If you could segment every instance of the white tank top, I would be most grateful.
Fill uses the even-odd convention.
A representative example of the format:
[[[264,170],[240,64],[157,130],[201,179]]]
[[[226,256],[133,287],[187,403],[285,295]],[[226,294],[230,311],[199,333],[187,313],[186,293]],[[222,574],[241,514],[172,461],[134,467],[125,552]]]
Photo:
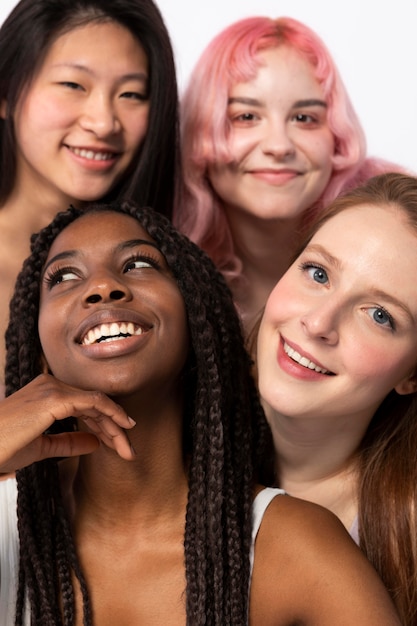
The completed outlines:
[[[14,477],[0,482],[0,626],[14,626],[14,621],[17,589],[19,558],[19,543],[17,523],[17,485]],[[270,488],[265,488],[257,494],[253,502],[252,521],[252,540],[250,552],[250,575],[252,575],[254,556],[254,544],[265,512],[272,499],[278,495],[286,494],[282,489]],[[25,624],[30,625],[30,617],[28,606],[26,606]]]

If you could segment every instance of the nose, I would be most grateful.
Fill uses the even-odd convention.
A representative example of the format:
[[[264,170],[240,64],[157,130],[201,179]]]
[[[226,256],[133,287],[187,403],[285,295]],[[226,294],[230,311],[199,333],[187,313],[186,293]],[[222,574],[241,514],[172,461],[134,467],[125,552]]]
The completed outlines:
[[[336,303],[326,302],[319,305],[312,309],[301,318],[301,323],[304,331],[307,336],[321,341],[332,346],[337,344],[339,340],[339,313]]]
[[[83,129],[87,131],[92,132],[98,137],[102,138],[119,132],[121,128],[121,124],[117,115],[117,111],[111,100],[106,94],[100,93],[96,94],[92,93],[85,101],[84,108],[80,117],[80,124]]]
[[[84,305],[88,307],[93,304],[106,303],[117,301],[128,301],[132,299],[132,294],[128,286],[124,284],[116,277],[109,275],[101,275],[100,277],[96,276],[88,282],[84,296]]]
[[[262,143],[262,149],[265,154],[270,155],[281,161],[286,161],[291,159],[295,153],[295,146],[292,140],[285,120],[275,119],[270,119],[266,125]]]

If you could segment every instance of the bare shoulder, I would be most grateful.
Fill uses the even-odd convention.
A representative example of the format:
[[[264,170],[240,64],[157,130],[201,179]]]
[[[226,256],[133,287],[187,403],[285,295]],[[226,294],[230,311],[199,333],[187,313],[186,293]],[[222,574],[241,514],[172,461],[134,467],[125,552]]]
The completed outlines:
[[[295,624],[306,626],[351,626],[358,625],[399,626],[399,621],[388,594],[376,573],[336,516],[318,505],[287,496],[280,496],[273,499],[266,511],[255,544],[255,554],[250,601],[250,625],[275,626],[291,626]]]

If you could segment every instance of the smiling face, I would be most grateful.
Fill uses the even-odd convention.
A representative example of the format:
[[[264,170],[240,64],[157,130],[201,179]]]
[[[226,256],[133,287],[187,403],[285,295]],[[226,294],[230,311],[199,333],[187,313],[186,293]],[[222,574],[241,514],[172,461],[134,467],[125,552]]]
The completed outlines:
[[[27,188],[33,197],[48,199],[64,209],[71,202],[97,200],[110,191],[120,180],[130,165],[146,133],[148,122],[149,103],[148,92],[148,61],[143,48],[127,29],[114,22],[88,24],[63,34],[51,45],[40,68],[23,94],[13,115],[17,148],[17,176],[16,189]]]
[[[275,287],[268,300],[259,334],[258,347],[259,386],[262,397],[276,413],[294,417],[321,417],[359,419],[366,425],[381,402],[394,387],[400,393],[414,392],[416,388],[414,375],[417,361],[417,294],[414,277],[417,264],[417,233],[406,221],[405,214],[398,208],[361,205],[346,210],[329,219],[314,236],[306,248]]]
[[[78,388],[99,390],[110,395],[121,396],[143,389],[149,389],[163,398],[165,392],[177,394],[178,380],[187,358],[189,343],[186,313],[183,299],[163,256],[153,240],[134,218],[113,212],[100,212],[80,217],[63,230],[52,244],[42,275],[39,322],[39,334],[44,356],[52,373],[59,379]]]
[[[253,80],[232,86],[229,95],[228,116],[231,128],[229,146],[233,161],[229,163],[217,164],[209,169],[210,182],[226,206],[227,211],[242,211],[263,219],[292,219],[299,216],[320,197],[329,180],[333,168],[334,138],[327,122],[327,108],[322,88],[314,76],[314,69],[297,51],[287,46],[283,45],[258,53],[262,64]]]

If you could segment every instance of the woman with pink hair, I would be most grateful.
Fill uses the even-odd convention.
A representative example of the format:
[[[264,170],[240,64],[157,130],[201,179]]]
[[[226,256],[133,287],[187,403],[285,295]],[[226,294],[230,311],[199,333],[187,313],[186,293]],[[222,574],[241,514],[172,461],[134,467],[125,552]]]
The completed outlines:
[[[343,191],[351,188],[377,174],[401,169],[393,164],[367,157],[364,132],[331,55],[319,37],[305,25],[291,18],[252,17],[232,24],[211,41],[195,67],[182,101],[182,143],[184,171],[184,183],[174,218],[176,225],[209,254],[228,280],[247,332],[262,309],[271,290],[288,267],[306,223]]]

